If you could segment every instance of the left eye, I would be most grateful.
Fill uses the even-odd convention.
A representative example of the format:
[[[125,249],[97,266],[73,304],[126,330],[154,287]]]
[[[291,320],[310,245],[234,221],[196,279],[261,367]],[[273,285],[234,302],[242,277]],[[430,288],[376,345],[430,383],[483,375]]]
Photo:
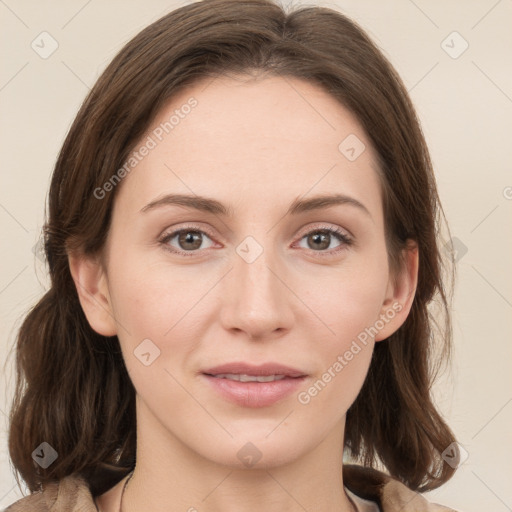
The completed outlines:
[[[342,232],[337,229],[325,228],[312,230],[300,239],[305,240],[307,245],[306,249],[323,252],[331,252],[324,249],[329,249],[330,244],[335,237],[341,243],[333,249],[334,251],[339,250],[340,246],[351,244],[351,239]]]

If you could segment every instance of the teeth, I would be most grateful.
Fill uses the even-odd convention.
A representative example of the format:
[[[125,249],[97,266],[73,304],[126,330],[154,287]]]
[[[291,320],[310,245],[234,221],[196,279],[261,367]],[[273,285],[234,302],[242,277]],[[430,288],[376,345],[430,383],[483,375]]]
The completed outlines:
[[[243,382],[271,382],[277,380],[285,379],[285,375],[280,375],[258,376],[253,376],[245,374],[219,374],[217,375],[213,376],[217,378],[221,378]]]

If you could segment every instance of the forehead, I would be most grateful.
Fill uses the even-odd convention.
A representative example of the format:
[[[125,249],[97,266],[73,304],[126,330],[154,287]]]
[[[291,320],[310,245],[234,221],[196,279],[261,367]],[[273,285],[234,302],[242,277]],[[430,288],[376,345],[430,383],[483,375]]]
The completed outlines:
[[[333,97],[315,84],[293,77],[267,77],[255,79],[241,76],[210,78],[199,81],[177,94],[158,114],[145,135],[133,149],[140,154],[136,165],[124,180],[117,202],[132,211],[139,210],[150,201],[165,193],[185,193],[214,197],[230,206],[239,207],[280,205],[288,206],[296,197],[336,192],[357,196],[361,201],[380,209],[380,191],[374,155],[369,139],[355,117]],[[144,145],[151,148],[141,152]]]

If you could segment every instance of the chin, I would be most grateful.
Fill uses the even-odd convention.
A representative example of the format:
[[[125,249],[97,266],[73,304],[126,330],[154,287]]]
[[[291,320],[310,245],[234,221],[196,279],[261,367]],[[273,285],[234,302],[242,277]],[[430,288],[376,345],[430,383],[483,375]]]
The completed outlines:
[[[198,454],[214,463],[226,466],[233,469],[270,469],[290,464],[314,447],[316,440],[310,439],[308,443],[304,438],[304,432],[292,433],[288,431],[277,433],[277,429],[269,435],[272,429],[266,428],[248,428],[243,434],[239,433],[232,438],[227,435],[222,441],[217,437],[210,439],[203,437],[208,443],[195,449]]]

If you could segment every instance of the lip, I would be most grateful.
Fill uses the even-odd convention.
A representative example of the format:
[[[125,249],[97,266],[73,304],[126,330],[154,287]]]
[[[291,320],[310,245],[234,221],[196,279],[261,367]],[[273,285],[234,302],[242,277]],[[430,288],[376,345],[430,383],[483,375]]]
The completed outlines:
[[[230,362],[204,370],[202,373],[211,375],[226,374],[244,374],[256,376],[283,375],[293,378],[306,376],[306,373],[292,367],[272,362],[255,365],[243,362]]]
[[[302,384],[306,378],[307,374],[295,368],[276,363],[266,363],[259,365],[254,365],[242,362],[232,362],[210,368],[200,373],[201,377],[207,381],[217,393],[227,400],[240,406],[252,408],[265,407],[272,405],[295,392]],[[215,377],[220,374],[245,374],[255,376],[284,375],[283,379],[270,382],[244,382]]]

